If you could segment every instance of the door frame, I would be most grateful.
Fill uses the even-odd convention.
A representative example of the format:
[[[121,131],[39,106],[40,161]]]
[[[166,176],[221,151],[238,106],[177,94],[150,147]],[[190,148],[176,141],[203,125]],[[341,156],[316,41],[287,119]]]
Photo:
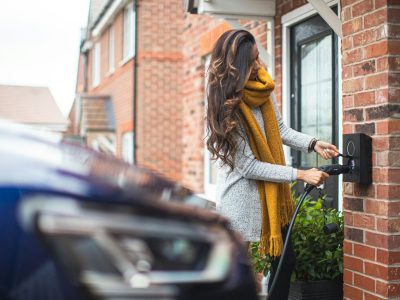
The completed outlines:
[[[290,71],[290,27],[295,24],[305,20],[319,13],[308,3],[286,14],[281,17],[282,33],[282,118],[285,123],[289,125],[291,120],[290,89],[290,80],[291,76]],[[342,69],[341,40],[338,35],[338,51],[337,55],[338,59],[338,111],[337,115],[338,119],[338,148],[342,150],[343,141],[342,137],[343,133],[342,106],[342,75],[341,77]],[[338,207],[341,211],[343,201],[342,196],[342,175],[340,175],[338,179]],[[340,1],[336,0],[323,0],[329,7],[338,5],[338,15],[340,19],[341,12]],[[292,159],[289,147],[285,146],[284,149],[286,161],[291,164]],[[342,163],[340,159],[338,163]]]

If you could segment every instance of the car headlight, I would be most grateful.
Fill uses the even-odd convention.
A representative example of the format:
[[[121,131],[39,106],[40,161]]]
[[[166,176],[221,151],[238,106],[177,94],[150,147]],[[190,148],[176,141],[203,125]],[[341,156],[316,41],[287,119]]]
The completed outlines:
[[[25,224],[33,224],[59,261],[82,283],[91,289],[101,293],[120,292],[124,290],[138,293],[137,289],[152,288],[156,290],[170,288],[171,295],[175,293],[174,286],[189,283],[211,283],[222,282],[228,276],[232,263],[232,255],[233,243],[226,229],[216,224],[205,224],[197,221],[179,218],[169,215],[148,214],[130,209],[109,205],[109,209],[105,209],[106,206],[82,204],[71,199],[38,199],[26,199],[22,209],[25,219],[34,216],[34,222],[25,222]]]

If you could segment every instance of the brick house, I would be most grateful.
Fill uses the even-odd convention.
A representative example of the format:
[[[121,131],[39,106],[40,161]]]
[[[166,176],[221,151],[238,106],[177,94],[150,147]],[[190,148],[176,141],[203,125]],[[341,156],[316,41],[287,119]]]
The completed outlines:
[[[400,124],[399,115],[400,83],[400,2],[396,0],[265,0],[265,9],[253,14],[244,15],[256,0],[231,1],[230,9],[238,7],[244,12],[238,15],[233,11],[217,11],[218,17],[184,13],[181,0],[138,0],[132,4],[128,1],[104,1],[98,6],[92,0],[87,33],[81,47],[81,61],[78,74],[77,95],[70,117],[76,131],[85,132],[85,124],[77,111],[85,97],[108,99],[115,122],[108,120],[110,133],[115,135],[115,155],[124,158],[124,149],[134,149],[135,163],[155,170],[210,198],[214,198],[215,170],[204,147],[205,86],[204,74],[213,44],[223,31],[233,27],[243,27],[251,31],[256,37],[268,68],[276,83],[275,93],[285,122],[292,127],[332,142],[342,148],[342,135],[348,133],[365,133],[372,137],[373,184],[367,185],[344,183],[333,176],[325,186],[333,205],[342,209],[345,217],[344,272],[344,299],[400,299],[400,186]],[[317,159],[316,154],[302,155],[286,149],[287,161],[295,166],[306,167],[327,163]],[[133,26],[131,33],[135,41],[133,54],[124,60],[124,27],[127,23]],[[212,11],[213,2],[200,1],[185,1],[187,11]],[[114,53],[114,71],[109,71],[110,53]],[[129,17],[132,10],[134,22],[125,22]],[[226,0],[214,0],[220,4]]]
[[[87,29],[82,32],[75,98],[69,116],[71,123],[68,134],[72,136],[79,136],[83,137],[87,145],[103,152],[113,154],[132,162],[133,158],[132,144],[133,140],[133,67],[135,50],[134,39],[135,18],[132,2],[122,1],[92,0],[90,4]]]

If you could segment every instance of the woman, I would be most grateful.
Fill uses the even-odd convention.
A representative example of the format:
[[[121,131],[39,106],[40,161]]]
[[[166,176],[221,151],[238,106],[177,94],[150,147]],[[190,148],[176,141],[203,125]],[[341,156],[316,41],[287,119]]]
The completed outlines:
[[[329,175],[316,169],[300,170],[285,165],[282,143],[305,153],[313,150],[326,160],[339,155],[336,146],[286,127],[282,122],[273,96],[274,82],[260,63],[254,37],[246,30],[231,30],[224,33],[218,40],[213,50],[210,65],[208,71],[207,146],[213,157],[220,162],[220,168],[217,187],[219,198],[216,209],[230,219],[233,228],[241,233],[247,242],[260,241],[260,252],[278,258],[282,252],[285,229],[293,215],[294,209],[289,183],[294,180],[300,180],[315,185],[320,185]],[[288,253],[272,299],[287,299],[291,273],[294,267],[295,256],[290,244]],[[279,259],[275,259],[271,274],[273,278]]]

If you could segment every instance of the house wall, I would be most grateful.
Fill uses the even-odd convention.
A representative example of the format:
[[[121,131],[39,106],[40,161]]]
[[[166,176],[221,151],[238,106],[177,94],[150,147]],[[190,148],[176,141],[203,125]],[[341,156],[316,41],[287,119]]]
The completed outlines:
[[[81,53],[79,53],[76,84],[75,89],[75,94],[76,96],[84,91],[84,74],[85,70],[84,59],[84,55]],[[68,119],[70,122],[67,130],[66,135],[79,135],[78,122],[77,124],[76,107],[77,103],[76,98],[73,102],[68,115]]]
[[[182,181],[182,116],[183,110],[182,103],[183,87],[188,79],[183,75],[183,57],[182,52],[183,38],[181,34],[184,14],[181,0],[140,0],[138,4],[138,50],[137,55],[138,59],[137,114],[137,161],[139,165],[149,168],[171,179]]]
[[[342,44],[343,107],[344,133],[366,133],[373,138],[373,184],[366,186],[348,183],[344,185],[344,202],[345,230],[344,257],[345,269],[344,273],[345,299],[400,299],[400,235],[398,234],[400,226],[400,151],[400,109],[398,104],[400,99],[400,9],[398,1],[383,0],[357,1],[342,0],[343,37]]]
[[[78,135],[78,129],[76,117],[76,101],[74,101],[70,109],[69,116],[68,114],[69,125],[67,130],[65,134],[70,136],[73,135]]]
[[[108,54],[109,56],[109,33],[108,28],[104,30],[98,38],[93,40],[93,45],[98,41],[101,45],[101,52],[100,83],[96,86],[92,86],[92,68],[94,47],[88,51],[88,95],[109,95],[112,100],[116,123],[116,134],[117,156],[121,158],[122,152],[122,135],[126,132],[131,132],[133,129],[133,58],[126,61],[123,60],[123,11],[120,11],[115,17],[111,25],[114,27],[115,70],[112,74],[109,71]]]

